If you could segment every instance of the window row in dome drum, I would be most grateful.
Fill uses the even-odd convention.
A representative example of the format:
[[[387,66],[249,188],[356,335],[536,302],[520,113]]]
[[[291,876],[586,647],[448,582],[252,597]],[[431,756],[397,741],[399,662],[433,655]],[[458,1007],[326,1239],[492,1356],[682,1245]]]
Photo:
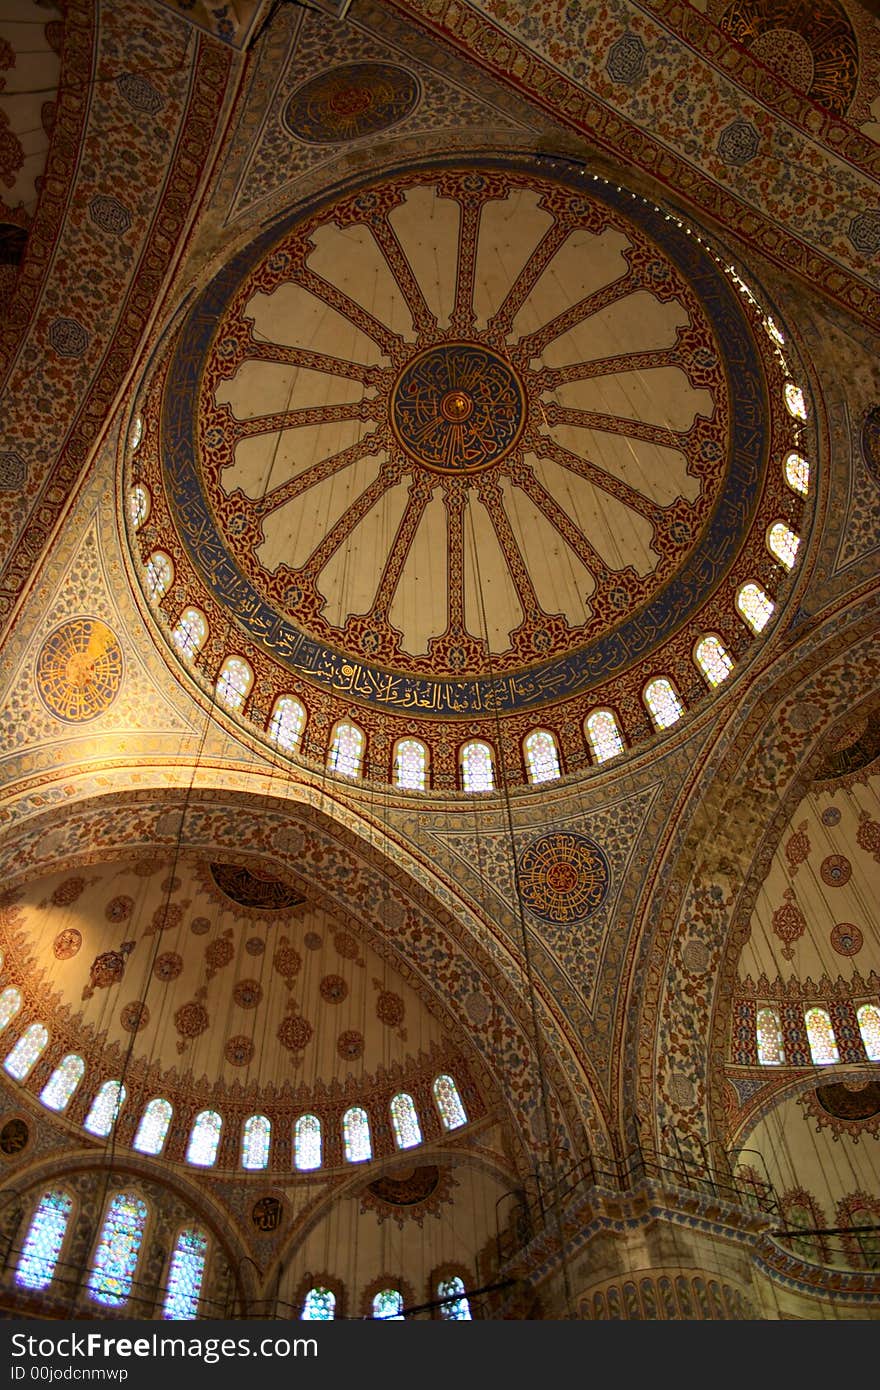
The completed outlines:
[[[840,1061],[839,1049],[830,1014],[823,1007],[813,1006],[804,1010],[804,1021],[812,1062],[817,1065],[830,1065]],[[759,1064],[767,1066],[786,1065],[785,1039],[779,1010],[770,1005],[757,1009],[756,1022],[757,1052]],[[863,1003],[855,1012],[862,1044],[869,1061],[880,1061],[880,1007],[873,1003]]]
[[[454,1275],[438,1280],[435,1289],[435,1302],[440,1318],[446,1320],[473,1320],[465,1283],[460,1276]],[[306,1292],[300,1314],[300,1320],[333,1320],[337,1317],[338,1292],[325,1285],[315,1285]],[[405,1320],[405,1302],[402,1292],[398,1289],[391,1287],[378,1290],[370,1301],[371,1318],[377,1320]]]
[[[148,1204],[136,1191],[123,1191],[111,1195],[87,1273],[86,1290],[90,1300],[107,1308],[122,1308],[135,1290],[135,1277],[149,1219]],[[22,1289],[37,1291],[48,1289],[56,1278],[65,1283],[63,1267],[59,1270],[64,1244],[70,1230],[75,1199],[63,1186],[43,1192],[30,1220],[16,1268],[15,1281]],[[190,1321],[196,1317],[209,1247],[208,1235],[197,1226],[179,1229],[168,1263],[163,1288],[162,1318]]]

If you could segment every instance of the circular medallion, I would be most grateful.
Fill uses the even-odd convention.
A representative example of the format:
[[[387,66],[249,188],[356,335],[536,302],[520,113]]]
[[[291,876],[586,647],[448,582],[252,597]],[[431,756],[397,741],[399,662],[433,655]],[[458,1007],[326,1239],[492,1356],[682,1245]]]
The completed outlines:
[[[233,999],[238,1006],[245,1009],[256,1008],[262,999],[263,992],[262,987],[258,981],[253,979],[245,979],[237,982],[233,990]]]
[[[0,1154],[8,1158],[19,1156],[27,1147],[30,1140],[30,1130],[26,1121],[18,1115],[5,1121],[0,1129]]]
[[[289,1050],[294,1051],[304,1048],[310,1040],[312,1035],[312,1026],[306,1019],[298,1015],[290,1015],[283,1019],[277,1031],[277,1036],[282,1045]]]
[[[69,959],[76,955],[82,946],[82,936],[79,930],[75,928],[66,928],[55,937],[53,944],[53,953],[56,959],[61,960]]]
[[[319,987],[322,999],[328,1003],[341,1003],[348,995],[348,985],[342,977],[335,975],[328,975],[321,979]]]
[[[397,994],[391,991],[381,991],[377,997],[376,1004],[376,1015],[379,1021],[390,1027],[399,1027],[403,1022],[405,1014],[405,1007],[403,999]]]
[[[337,1051],[344,1060],[358,1060],[364,1053],[364,1039],[362,1034],[354,1030],[349,1030],[342,1033],[337,1040]]]
[[[292,94],[283,111],[282,122],[297,139],[310,143],[330,143],[352,140],[387,129],[411,114],[419,98],[419,86],[413,74],[395,65],[378,62],[359,62],[337,67],[317,75]]]
[[[822,880],[827,886],[842,887],[849,881],[852,871],[850,861],[844,856],[837,854],[826,856],[820,866],[820,873]]]
[[[77,723],[93,719],[109,708],[119,691],[123,673],[122,653],[117,637],[106,624],[96,618],[81,618],[65,621],[47,637],[41,646],[36,665],[36,683],[41,699],[52,714],[66,722]]]
[[[124,1030],[131,1033],[136,1033],[146,1027],[150,1019],[150,1011],[146,1004],[139,1001],[132,1001],[124,1006],[120,1015],[120,1023]]]
[[[183,971],[183,960],[180,954],[173,952],[165,952],[158,956],[153,965],[153,974],[164,983],[169,983],[178,978]]]
[[[254,1228],[260,1234],[269,1234],[277,1230],[281,1223],[283,1212],[283,1200],[275,1195],[267,1195],[255,1202],[251,1213],[251,1217]]]
[[[435,472],[460,474],[475,473],[505,458],[517,443],[525,422],[525,395],[514,369],[491,349],[477,343],[455,342],[428,349],[410,361],[399,376],[391,397],[391,422],[396,438],[409,457]]]
[[[85,888],[85,880],[79,877],[74,877],[65,880],[56,887],[51,896],[51,903],[56,906],[66,906],[76,901]]]
[[[237,1035],[227,1040],[224,1050],[224,1055],[229,1064],[235,1066],[245,1066],[249,1064],[254,1056],[255,1048],[253,1040],[243,1035]]]
[[[108,921],[114,923],[121,923],[130,917],[134,907],[134,900],[128,895],[119,895],[109,901],[105,909],[105,915]]]
[[[543,921],[559,924],[570,924],[586,919],[604,902],[609,888],[610,872],[607,858],[597,844],[585,836],[572,832],[553,832],[538,838],[523,851],[517,864],[517,882],[524,906]]]
[[[837,923],[832,930],[830,936],[831,944],[836,952],[845,957],[855,956],[860,950],[863,944],[863,935],[860,929],[854,923]]]

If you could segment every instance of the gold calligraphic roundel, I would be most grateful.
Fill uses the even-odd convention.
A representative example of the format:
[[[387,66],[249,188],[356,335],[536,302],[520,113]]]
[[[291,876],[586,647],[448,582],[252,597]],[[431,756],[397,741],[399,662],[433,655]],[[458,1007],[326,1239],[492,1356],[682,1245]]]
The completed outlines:
[[[121,685],[123,670],[122,652],[117,637],[106,624],[96,618],[80,618],[64,622],[43,641],[36,663],[36,684],[43,702],[54,715],[67,722],[86,722],[104,712],[114,700]]]

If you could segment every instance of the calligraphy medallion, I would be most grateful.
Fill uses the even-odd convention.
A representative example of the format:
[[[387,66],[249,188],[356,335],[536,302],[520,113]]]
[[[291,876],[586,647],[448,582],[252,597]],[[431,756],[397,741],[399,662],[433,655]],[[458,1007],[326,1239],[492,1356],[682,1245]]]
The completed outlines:
[[[517,882],[524,906],[541,920],[556,924],[571,924],[586,919],[605,901],[610,883],[610,871],[607,858],[597,844],[589,838],[573,832],[553,832],[537,838],[521,854],[517,867]]]
[[[490,349],[477,343],[457,342],[432,347],[410,361],[402,371],[392,394],[391,421],[396,438],[409,456],[430,469],[444,473],[474,473],[504,458],[517,443],[525,421],[525,398],[523,388],[511,366]]]

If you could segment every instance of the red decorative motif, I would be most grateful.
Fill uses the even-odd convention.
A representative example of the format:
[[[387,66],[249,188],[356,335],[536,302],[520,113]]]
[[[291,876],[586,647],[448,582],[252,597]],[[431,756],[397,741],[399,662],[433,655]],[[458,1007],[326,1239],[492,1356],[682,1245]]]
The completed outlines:
[[[396,1028],[402,1024],[405,1016],[405,1007],[403,999],[395,993],[388,991],[381,991],[378,996],[376,1002],[376,1017],[387,1026]]]
[[[210,1020],[207,1010],[201,1002],[193,1000],[186,1003],[177,1010],[174,1016],[175,1027],[181,1038],[177,1044],[177,1050],[182,1053],[185,1049],[187,1042],[199,1036],[209,1028]]]
[[[265,944],[260,938],[252,937],[247,940],[245,948],[248,954],[252,956],[259,956],[263,954],[265,950]]]
[[[355,1060],[361,1057],[364,1051],[364,1039],[362,1034],[353,1030],[342,1032],[337,1041],[337,1051],[344,1060]]]
[[[340,1003],[348,996],[348,985],[342,977],[337,975],[327,975],[320,981],[319,990],[324,1001],[328,1003]]]
[[[282,1020],[277,1032],[277,1037],[284,1047],[292,1051],[303,1049],[311,1039],[313,1030],[311,1025],[304,1017],[297,1015],[290,1015]]]
[[[290,944],[287,937],[282,937],[273,957],[273,966],[276,971],[284,980],[288,988],[292,987],[293,981],[301,969],[302,959],[298,952]]]
[[[135,1033],[146,1027],[150,1019],[150,1011],[145,1003],[133,1001],[124,1006],[120,1014],[120,1024],[126,1032]]]
[[[793,943],[803,935],[806,924],[802,913],[795,903],[787,902],[773,913],[772,924],[774,933],[783,943],[781,955],[788,960],[792,960],[794,955]]]
[[[337,932],[334,938],[334,945],[336,950],[339,955],[346,959],[358,960],[360,949],[359,944],[356,938],[348,932]]]
[[[807,833],[807,821],[802,821],[794,833],[785,844],[785,854],[793,876],[798,866],[808,858],[811,847],[809,837]]]
[[[224,1055],[229,1064],[235,1066],[245,1066],[250,1063],[254,1055],[255,1047],[253,1040],[243,1035],[238,1035],[228,1039],[224,1049]]]
[[[211,979],[218,970],[229,964],[234,957],[235,951],[231,936],[231,929],[227,934],[209,943],[205,951],[205,959],[207,967],[206,978]]]
[[[848,957],[856,955],[861,949],[863,944],[863,934],[856,924],[848,923],[838,923],[832,930],[830,937],[831,943],[835,951],[842,956]]]
[[[90,999],[96,989],[108,988],[117,983],[123,978],[126,960],[135,946],[136,942],[125,942],[118,950],[105,952],[98,955],[90,968],[89,984],[82,991],[82,1000]]]
[[[311,931],[306,933],[303,939],[305,947],[310,950],[315,950],[320,949],[323,943],[323,938],[316,932]]]
[[[51,903],[56,906],[66,906],[72,904],[81,895],[85,888],[85,880],[80,877],[72,877],[65,880],[55,888],[51,896]]]
[[[121,895],[115,897],[108,902],[105,911],[105,916],[109,922],[117,924],[126,920],[131,916],[135,901],[129,896]]]
[[[860,816],[860,823],[857,830],[857,844],[864,850],[872,855],[876,861],[880,862],[880,823],[873,820],[868,812],[864,811]]]
[[[160,955],[153,964],[153,974],[164,983],[168,983],[179,977],[183,968],[183,959],[178,953],[167,952]]]
[[[257,1007],[261,1000],[263,995],[262,987],[258,981],[253,979],[246,979],[236,982],[233,991],[233,999],[238,1006],[245,1009],[252,1009]]]
[[[147,936],[174,929],[180,926],[187,903],[169,903],[162,905],[155,910],[151,921],[143,935]]]
[[[76,955],[82,946],[82,936],[79,930],[75,928],[65,928],[55,938],[53,944],[53,954],[57,960],[66,960]]]
[[[210,920],[204,917],[195,917],[190,924],[190,930],[193,934],[200,935],[205,934],[210,931],[211,925]]]
[[[827,886],[842,887],[849,881],[852,871],[850,861],[844,856],[836,854],[827,857],[821,862],[820,871],[822,880]]]

